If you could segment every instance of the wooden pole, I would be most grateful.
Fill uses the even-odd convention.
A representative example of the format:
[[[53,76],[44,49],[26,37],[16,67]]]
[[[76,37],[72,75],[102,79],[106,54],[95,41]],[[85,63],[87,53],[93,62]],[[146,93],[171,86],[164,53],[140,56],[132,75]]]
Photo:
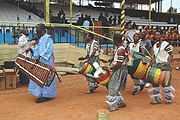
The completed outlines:
[[[70,24],[72,24],[72,0],[70,0]]]
[[[79,0],[79,12],[81,12],[81,0]]]
[[[124,42],[125,38],[125,31],[124,33],[125,25],[125,0],[122,0],[121,7],[121,23],[120,27],[121,25],[121,31],[122,39]]]
[[[106,3],[105,10],[107,14],[107,0],[106,0]]]
[[[151,22],[151,0],[149,0],[149,28],[150,30]]]
[[[160,3],[158,0],[158,14],[160,10],[159,11]]]
[[[45,9],[45,13],[44,11],[45,14],[45,17],[46,23],[49,23],[49,0],[45,0],[44,5]]]

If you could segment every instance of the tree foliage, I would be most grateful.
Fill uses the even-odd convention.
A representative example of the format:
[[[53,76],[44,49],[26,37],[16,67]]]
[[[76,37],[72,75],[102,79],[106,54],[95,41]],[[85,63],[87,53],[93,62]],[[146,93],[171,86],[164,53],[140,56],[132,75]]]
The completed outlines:
[[[167,12],[172,13],[177,13],[177,8],[170,7],[167,11]]]

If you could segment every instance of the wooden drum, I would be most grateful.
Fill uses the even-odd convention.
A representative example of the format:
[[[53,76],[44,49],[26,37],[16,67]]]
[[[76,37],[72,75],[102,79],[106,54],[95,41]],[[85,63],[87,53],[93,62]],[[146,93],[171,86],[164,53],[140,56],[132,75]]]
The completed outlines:
[[[109,71],[108,72],[104,70],[101,69],[103,68],[99,68],[94,74],[94,78],[101,84],[105,86],[108,85],[109,81],[110,81],[111,75]]]
[[[170,75],[170,71],[162,71],[161,69],[157,68],[155,68],[149,67],[146,75],[146,81],[148,81],[148,82],[157,84],[167,86],[167,85],[169,81]]]
[[[143,65],[142,60],[140,60],[140,62],[138,66],[133,75],[133,77],[137,78],[142,79],[145,74],[146,74],[147,70],[148,66],[149,68],[150,63],[144,64]]]
[[[25,75],[31,79],[38,85],[39,85],[42,89],[44,85],[46,86],[50,86],[55,77],[54,70],[53,71],[52,66],[45,64],[41,62],[36,63],[36,60],[29,58],[19,54],[17,58],[15,63],[15,67],[25,74]]]
[[[143,57],[147,62],[147,64],[143,64],[142,59],[142,55],[139,54],[141,53],[135,52],[133,50],[132,55],[133,61],[133,65],[132,66],[128,66],[128,73],[134,77],[139,79],[143,79],[146,74],[147,70],[150,65],[150,60],[152,59],[148,56]]]
[[[80,73],[84,75],[89,74],[87,73],[92,74],[93,70],[93,68],[89,63],[85,63],[85,64],[81,66],[79,73]]]

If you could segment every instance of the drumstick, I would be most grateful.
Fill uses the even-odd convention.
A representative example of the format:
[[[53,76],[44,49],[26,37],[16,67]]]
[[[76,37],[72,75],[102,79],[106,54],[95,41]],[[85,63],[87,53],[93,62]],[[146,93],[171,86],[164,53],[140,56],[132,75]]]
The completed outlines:
[[[60,83],[61,81],[56,71],[55,72],[57,77],[59,81]]]
[[[152,58],[152,57],[148,50],[145,48],[146,51],[151,58]]]
[[[37,64],[37,61],[35,61],[35,62],[31,68],[29,69],[34,69],[32,68],[36,65],[34,64]]]
[[[31,45],[28,49],[30,48],[37,43],[40,39],[39,38],[36,42]],[[25,52],[27,51],[25,49],[25,51],[21,53],[21,55]]]
[[[24,62],[26,62],[27,54],[27,52],[25,58]]]

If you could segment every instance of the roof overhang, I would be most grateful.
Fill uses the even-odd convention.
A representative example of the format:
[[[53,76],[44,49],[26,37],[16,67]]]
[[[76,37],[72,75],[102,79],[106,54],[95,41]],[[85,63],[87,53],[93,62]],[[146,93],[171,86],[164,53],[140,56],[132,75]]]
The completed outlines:
[[[126,4],[136,3],[137,4],[149,4],[149,0],[126,0]],[[110,2],[120,2],[121,4],[122,0],[91,0],[94,1],[102,1],[107,2],[105,1]],[[161,0],[151,0],[151,3],[156,3],[154,2],[163,1]]]

